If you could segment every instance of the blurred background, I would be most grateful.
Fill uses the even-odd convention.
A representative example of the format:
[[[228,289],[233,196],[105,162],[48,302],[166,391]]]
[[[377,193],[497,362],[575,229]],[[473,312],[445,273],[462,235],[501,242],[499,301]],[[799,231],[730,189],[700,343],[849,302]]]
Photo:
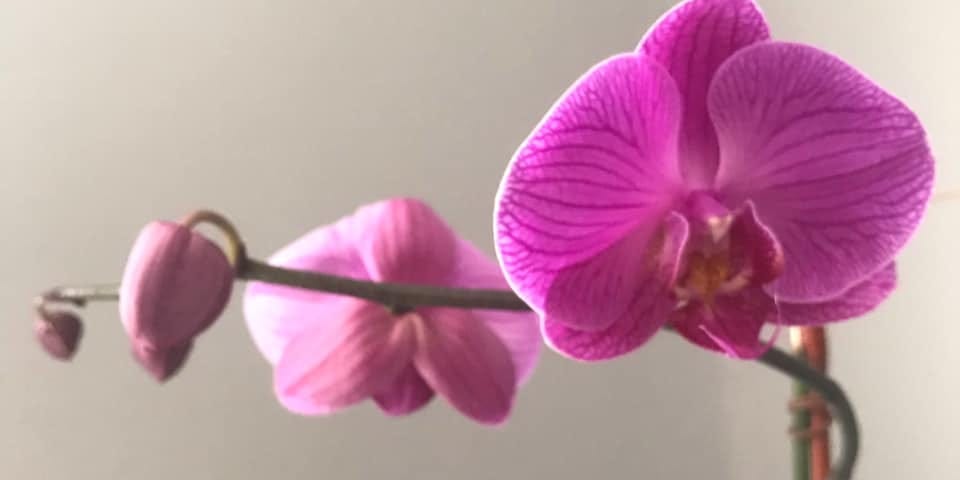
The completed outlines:
[[[631,49],[673,0],[558,0],[262,1],[0,0],[0,328],[0,479],[361,479],[385,477],[427,479],[775,479],[789,476],[788,380],[757,364],[733,361],[696,349],[667,333],[620,361],[587,367],[545,352],[539,371],[520,395],[511,422],[495,430],[472,425],[440,401],[413,417],[390,420],[369,404],[330,418],[302,418],[286,413],[272,398],[269,369],[247,337],[237,302],[199,342],[187,367],[167,385],[158,386],[132,362],[114,304],[96,305],[85,312],[87,334],[72,366],[50,361],[32,341],[30,301],[35,292],[57,283],[118,281],[131,241],[147,220],[178,217],[197,206],[218,209],[235,219],[254,255],[263,257],[314,226],[330,222],[360,204],[399,194],[425,197],[462,233],[490,252],[492,197],[508,158],[559,94],[588,67],[610,54]],[[832,328],[833,374],[844,384],[859,410],[865,443],[857,479],[953,479],[960,467],[956,438],[960,427],[960,359],[956,269],[959,201],[934,203],[918,235],[900,258],[901,286],[890,301],[869,317]],[[960,171],[952,160],[959,154],[960,7],[950,0],[761,0],[776,37],[813,44],[836,53],[906,100],[923,118],[938,157],[937,191],[960,190]]]

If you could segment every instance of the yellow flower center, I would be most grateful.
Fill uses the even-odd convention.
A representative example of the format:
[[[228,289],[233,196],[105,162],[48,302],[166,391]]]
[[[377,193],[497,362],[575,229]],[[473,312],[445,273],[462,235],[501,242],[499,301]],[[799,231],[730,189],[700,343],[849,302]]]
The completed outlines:
[[[687,273],[680,286],[694,297],[700,299],[706,303],[711,304],[716,295],[728,281],[730,276],[730,262],[727,253],[722,251],[711,254],[700,252],[694,252],[688,259]]]

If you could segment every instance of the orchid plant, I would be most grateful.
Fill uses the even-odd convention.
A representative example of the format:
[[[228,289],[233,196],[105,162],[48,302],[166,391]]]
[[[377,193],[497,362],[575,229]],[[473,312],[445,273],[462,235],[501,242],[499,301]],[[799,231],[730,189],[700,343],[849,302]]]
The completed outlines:
[[[121,318],[135,359],[156,379],[166,381],[183,366],[198,336],[216,321],[230,299],[234,279],[251,280],[244,294],[244,314],[253,340],[274,370],[274,392],[285,409],[304,415],[328,415],[370,398],[386,415],[412,415],[438,395],[466,417],[486,425],[506,421],[518,390],[535,368],[542,338],[557,352],[580,361],[604,361],[628,354],[666,327],[698,346],[737,359],[758,360],[796,378],[828,401],[844,433],[844,447],[831,475],[849,479],[857,455],[858,433],[852,407],[840,387],[821,372],[772,346],[781,327],[820,325],[861,316],[881,303],[896,286],[895,256],[915,232],[932,192],[933,161],[923,128],[908,107],[841,60],[812,46],[771,40],[768,25],[753,0],[687,0],[655,23],[634,51],[614,55],[591,68],[563,94],[510,160],[495,202],[494,240],[499,264],[455,233],[423,200],[396,198],[365,206],[337,222],[313,230],[263,262],[248,257],[239,233],[224,216],[204,210],[177,222],[151,222],[136,239],[120,286],[54,288],[38,298],[37,340],[54,358],[69,359],[77,348],[83,324],[69,308],[94,300],[119,300]],[[193,228],[202,223],[217,225],[226,238],[224,249]]]

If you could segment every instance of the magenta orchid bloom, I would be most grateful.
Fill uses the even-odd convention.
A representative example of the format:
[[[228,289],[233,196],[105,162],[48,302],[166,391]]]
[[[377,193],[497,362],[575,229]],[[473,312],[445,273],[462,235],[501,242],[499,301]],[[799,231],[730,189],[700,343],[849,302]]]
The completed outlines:
[[[248,327],[261,352],[275,368],[275,394],[288,410],[305,415],[326,415],[370,398],[389,416],[414,413],[430,401],[435,392],[446,398],[456,409],[477,422],[495,424],[507,419],[517,388],[533,371],[541,341],[535,316],[528,312],[508,312],[429,307],[393,312],[381,305],[354,298],[253,282],[246,291],[244,308]],[[282,267],[328,273],[365,280],[477,288],[507,288],[497,264],[454,233],[427,204],[411,199],[393,199],[364,207],[335,224],[319,228],[276,253],[269,262]]]
[[[590,361],[618,357],[640,346],[665,324],[673,327],[694,344],[738,358],[755,358],[767,350],[770,341],[761,340],[764,325],[816,325],[865,314],[889,295],[895,284],[894,256],[914,233],[932,191],[933,162],[922,125],[906,106],[839,59],[813,47],[770,40],[767,25],[755,2],[747,0],[690,0],[670,11],[648,32],[635,52],[613,56],[592,68],[564,94],[515,154],[499,191],[495,218],[498,255],[512,288],[541,316],[541,328],[549,344],[567,356]]]

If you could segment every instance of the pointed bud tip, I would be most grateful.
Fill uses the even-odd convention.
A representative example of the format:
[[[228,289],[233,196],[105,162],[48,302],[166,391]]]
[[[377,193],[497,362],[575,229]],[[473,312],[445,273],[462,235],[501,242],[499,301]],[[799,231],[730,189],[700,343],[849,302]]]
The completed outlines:
[[[135,342],[132,346],[132,353],[137,362],[156,380],[161,383],[165,382],[178,373],[186,361],[192,349],[193,341],[181,345],[169,348],[158,349],[142,343]]]
[[[53,358],[63,361],[70,361],[77,350],[83,331],[83,326],[79,316],[67,311],[49,311],[44,313],[35,320],[34,333],[39,345]]]

